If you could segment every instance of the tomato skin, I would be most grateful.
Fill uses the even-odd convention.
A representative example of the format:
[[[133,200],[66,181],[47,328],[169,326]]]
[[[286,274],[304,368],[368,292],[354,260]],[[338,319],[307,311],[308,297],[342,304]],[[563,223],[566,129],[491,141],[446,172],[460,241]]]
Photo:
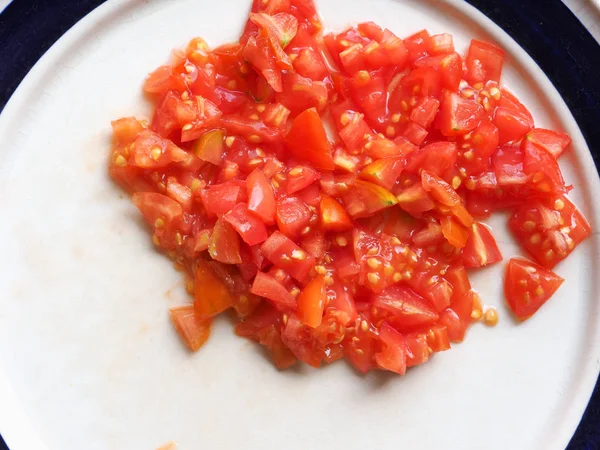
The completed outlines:
[[[182,307],[171,308],[169,312],[171,320],[184,343],[190,350],[197,351],[206,341],[210,335],[211,319],[202,319],[196,312],[194,306],[180,306]]]
[[[276,202],[272,185],[261,170],[258,168],[249,174],[246,183],[247,187],[248,209],[253,212],[267,225],[272,225],[275,223],[276,207]]]
[[[507,268],[504,286],[505,297],[509,306],[517,318],[522,321],[526,320],[539,310],[548,299],[553,295],[563,282],[565,280],[549,270],[523,259],[513,258],[509,262]]]
[[[398,203],[397,198],[392,193],[378,185],[360,180],[356,179],[355,182],[355,187],[357,188],[360,198],[364,203],[368,214],[373,214],[379,211],[390,207]]]
[[[283,310],[294,309],[296,306],[296,300],[284,286],[272,276],[262,272],[258,272],[252,285],[251,292],[256,295],[263,297],[270,301],[276,308]]]
[[[207,262],[203,260],[198,260],[194,268],[194,295],[195,299],[194,304],[195,312],[202,318],[207,318],[215,316],[233,306],[233,298],[228,288],[224,283],[215,273],[211,265]]]
[[[296,312],[300,320],[305,324],[312,328],[316,328],[321,324],[323,317],[323,311],[327,301],[326,286],[323,276],[317,276],[308,283],[300,293],[297,299],[298,307]]]
[[[502,260],[502,256],[494,238],[489,229],[483,224],[476,222],[471,226],[471,232],[465,246],[463,254],[463,263],[466,268],[475,268],[493,264]]]
[[[311,163],[316,167],[323,170],[333,170],[335,166],[333,162],[331,147],[321,120],[315,108],[310,108],[299,114],[294,120],[291,128],[285,139],[287,147],[293,155],[299,158]]]

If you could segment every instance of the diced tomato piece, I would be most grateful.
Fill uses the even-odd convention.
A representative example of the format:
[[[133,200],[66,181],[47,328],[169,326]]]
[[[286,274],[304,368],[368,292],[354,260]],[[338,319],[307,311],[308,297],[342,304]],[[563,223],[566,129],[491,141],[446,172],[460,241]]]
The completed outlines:
[[[463,248],[466,246],[469,236],[469,232],[467,228],[459,223],[457,220],[450,216],[444,216],[440,221],[441,225],[441,229],[442,233],[450,245],[451,245],[457,248]]]
[[[178,333],[185,344],[191,351],[197,351],[206,341],[210,334],[211,320],[200,317],[196,312],[194,306],[180,306],[182,307],[171,308],[169,312],[172,321]]]
[[[355,186],[358,191],[358,193],[366,208],[367,213],[372,214],[395,205],[399,202],[397,199],[391,192],[380,186],[360,180],[355,180]]]
[[[448,54],[454,52],[454,48],[453,39],[452,35],[444,33],[444,34],[431,35],[431,52],[433,55],[442,54]]]
[[[390,287],[379,293],[372,296],[372,302],[375,307],[380,308],[392,314],[391,324],[395,327],[401,329],[409,329],[413,327],[434,323],[438,318],[437,312],[431,307],[427,301],[410,289],[400,285],[396,285]]]
[[[159,220],[164,222],[162,226],[171,225],[183,216],[183,208],[178,202],[162,194],[149,192],[140,192],[133,195],[133,203],[138,207],[147,223],[154,228]]]
[[[309,226],[312,215],[312,213],[306,204],[297,198],[295,197],[289,197],[278,200],[276,208],[276,219],[279,229],[285,234],[292,237],[300,236],[305,229]]]
[[[243,184],[235,181],[230,181],[225,183],[210,186],[200,192],[201,199],[207,212],[214,215],[220,216],[227,213],[238,203],[246,201],[246,192]]]
[[[442,97],[439,116],[439,128],[444,136],[455,136],[464,134],[476,128],[479,124],[484,114],[484,108],[473,100],[463,98],[457,94],[449,91],[445,91]]]
[[[591,234],[591,228],[585,217],[573,203],[565,196],[524,203],[516,209],[509,221],[509,227],[523,248],[529,252],[539,264],[547,268],[552,268],[560,261],[566,258],[575,248],[579,244]]]
[[[267,126],[264,122],[248,118],[228,116],[222,118],[220,123],[227,131],[229,135],[235,135],[245,137],[251,144],[268,143],[277,141],[281,136],[281,131],[279,128]]]
[[[222,130],[217,129],[209,131],[202,135],[198,141],[194,145],[194,154],[200,159],[216,165],[222,165],[222,158],[224,150],[224,134]]]
[[[556,159],[567,149],[571,142],[571,139],[568,134],[540,128],[535,128],[528,133],[525,137],[527,140],[543,148],[552,154]]]
[[[289,171],[286,180],[286,191],[289,196],[309,186],[320,178],[320,174],[315,170],[306,166],[296,166]]]
[[[378,184],[388,190],[392,189],[405,165],[405,160],[402,158],[384,158],[375,161],[363,168],[359,176],[363,179],[372,183]]]
[[[420,183],[419,183],[402,190],[398,196],[397,195],[398,204],[403,210],[415,217],[421,217],[424,212],[432,210],[435,206],[433,201],[427,192]]]
[[[144,124],[133,117],[125,117],[111,122],[115,139],[118,144],[129,144],[135,141],[137,137],[146,127]]]
[[[409,154],[407,158],[406,169],[408,172],[418,173],[422,170],[441,176],[456,165],[458,150],[455,142],[440,141],[431,143]]]
[[[335,167],[331,155],[331,145],[329,141],[320,117],[316,109],[312,108],[306,110],[297,116],[294,120],[291,128],[285,139],[287,147],[294,156],[311,163],[316,167],[325,170],[331,170]]]
[[[240,243],[239,236],[230,224],[220,219],[218,219],[213,229],[208,249],[211,257],[217,261],[228,264],[241,264],[242,260],[240,252]]]
[[[181,184],[173,177],[169,177],[167,180],[166,192],[169,197],[180,203],[185,210],[189,211],[192,207],[193,202],[191,189],[186,186]]]
[[[246,244],[251,245],[259,244],[265,241],[268,236],[267,229],[264,223],[248,209],[248,205],[244,203],[239,203],[228,213],[222,219],[229,223],[240,235]]]
[[[405,68],[404,67],[408,57],[408,51],[403,41],[388,29],[385,29],[382,34],[380,43],[385,50],[392,64],[393,64],[399,69]]]
[[[409,141],[413,144],[417,145],[417,146],[421,145],[424,141],[428,134],[427,130],[421,126],[414,122],[409,122],[404,130],[403,135]]]
[[[461,198],[451,186],[438,176],[430,172],[422,171],[421,174],[422,184],[425,191],[429,192],[434,199],[447,206],[452,207],[461,203]]]
[[[381,328],[379,337],[384,345],[384,350],[375,354],[375,361],[380,368],[397,373],[401,375],[405,375],[407,364],[407,355],[410,350],[403,335],[401,334],[386,323],[384,323]]]
[[[509,261],[507,269],[504,285],[505,296],[508,304],[515,315],[520,320],[525,320],[532,316],[556,291],[565,280],[549,270],[538,265],[523,259],[514,258]]]
[[[494,123],[499,131],[499,144],[501,145],[513,141],[518,141],[524,137],[534,126],[533,121],[531,120],[525,115],[510,109],[500,107],[496,109],[494,120]]]
[[[334,199],[328,196],[322,195],[320,203],[320,217],[321,225],[325,230],[338,232],[347,230],[352,228],[353,224],[351,219],[343,206]]]
[[[423,334],[410,334],[405,336],[406,343],[408,348],[406,363],[408,367],[416,366],[424,363],[428,361],[431,354],[432,353],[428,346],[426,336]]]
[[[363,148],[367,142],[365,137],[369,138],[373,134],[370,128],[364,120],[362,114],[355,114],[349,122],[339,132],[340,137],[349,150],[357,150]]]
[[[323,276],[317,276],[310,281],[303,289],[298,296],[297,301],[298,306],[297,311],[297,315],[302,322],[312,328],[316,328],[321,324],[323,316],[323,311],[327,301],[326,285]]]
[[[194,269],[194,298],[195,296],[194,306],[196,313],[202,318],[212,317],[220,313],[233,306],[233,298],[227,286],[215,273],[212,266],[206,261],[199,259],[196,263]]]
[[[527,139],[523,139],[521,146],[524,154],[523,165],[523,169],[525,173],[531,176],[531,180],[534,189],[544,194],[551,194],[558,195],[566,192],[566,186],[559,166],[555,158],[550,152]]]
[[[276,206],[276,202],[272,185],[261,170],[257,168],[253,172],[248,175],[247,182],[248,209],[256,214],[265,224],[270,225],[275,224]]]
[[[315,259],[312,255],[308,255],[303,249],[298,246],[290,239],[278,231],[274,231],[261,247],[262,255],[277,267],[283,269],[291,276],[302,283],[306,282],[310,271],[315,266]]]
[[[423,97],[413,108],[410,115],[410,120],[415,123],[419,125],[425,129],[429,129],[439,109],[440,103],[436,98],[432,97]]]
[[[294,309],[296,306],[296,300],[284,286],[272,276],[262,272],[258,272],[252,285],[251,292],[255,295],[263,297],[270,301],[277,308],[283,310]]]
[[[321,81],[315,81],[309,78],[303,77],[296,73],[290,72],[285,72],[283,78],[283,91],[277,95],[277,99],[295,115],[309,109],[313,108],[320,111],[326,107],[328,98],[328,92],[326,84]]]
[[[415,61],[424,56],[427,56],[431,51],[431,41],[430,36],[427,30],[423,30],[408,37],[403,41],[406,48],[408,52],[408,56],[411,61]]]
[[[472,226],[470,234],[463,253],[463,262],[466,268],[472,268],[480,267],[495,263],[502,260],[502,256],[500,251],[493,236],[486,226],[476,221]]]
[[[471,83],[485,82],[487,80],[499,81],[501,75],[504,58],[504,51],[495,45],[474,39],[471,42],[466,59],[467,73],[466,79]]]
[[[440,314],[439,324],[446,326],[449,339],[453,342],[462,342],[465,336],[467,328],[471,322],[471,314],[474,300],[478,295],[471,289],[465,269],[461,267],[450,269],[446,277],[453,287],[452,301],[449,307]]]
[[[186,85],[183,76],[175,72],[173,67],[169,65],[159,66],[155,71],[148,75],[143,87],[144,91],[150,94],[163,94],[171,90],[182,92],[186,90]]]

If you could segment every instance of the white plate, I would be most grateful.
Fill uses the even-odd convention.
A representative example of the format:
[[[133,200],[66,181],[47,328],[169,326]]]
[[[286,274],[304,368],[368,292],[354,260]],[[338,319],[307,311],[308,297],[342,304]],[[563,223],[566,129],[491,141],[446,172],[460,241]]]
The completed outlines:
[[[237,38],[250,0],[109,1],[80,22],[52,47],[25,79],[0,117],[0,241],[4,260],[0,272],[0,431],[13,450],[151,449],[175,439],[182,449],[330,449],[447,448],[501,450],[564,449],[580,418],[598,373],[600,352],[598,293],[600,246],[597,232],[556,270],[568,280],[534,319],[519,325],[512,320],[501,298],[502,264],[476,274],[475,283],[486,303],[498,306],[502,320],[494,330],[475,324],[464,343],[400,377],[375,373],[363,378],[341,362],[321,370],[303,369],[278,373],[254,343],[235,337],[228,320],[218,320],[209,343],[196,355],[184,351],[168,320],[168,307],[186,301],[180,278],[166,258],[156,253],[134,207],[107,176],[111,118],[150,112],[139,91],[145,74],[168,59],[169,52],[198,34],[214,45]],[[574,139],[573,151],[560,161],[567,181],[577,186],[572,196],[597,228],[600,224],[597,202],[600,186],[589,151],[569,111],[543,73],[505,33],[466,3],[452,1],[322,0],[317,2],[327,27],[339,29],[350,22],[372,19],[403,36],[427,27],[432,32],[453,32],[459,49],[465,50],[471,36],[495,40],[508,51],[504,80],[531,109],[539,125],[567,130]],[[491,221],[506,257],[519,252],[505,228],[505,217],[497,216]]]

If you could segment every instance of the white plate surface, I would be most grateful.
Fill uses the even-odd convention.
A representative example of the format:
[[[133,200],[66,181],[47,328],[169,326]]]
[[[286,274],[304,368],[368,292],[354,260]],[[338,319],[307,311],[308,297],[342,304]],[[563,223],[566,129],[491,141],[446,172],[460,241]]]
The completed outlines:
[[[26,78],[0,116],[0,246],[3,258],[0,274],[0,430],[12,450],[154,449],[168,441],[177,441],[182,449],[394,449],[564,449],[581,416],[600,368],[599,304],[600,244],[597,232],[555,270],[567,280],[550,302],[528,323],[515,324],[503,302],[501,285],[504,264],[474,274],[474,282],[486,304],[497,306],[502,320],[494,330],[475,324],[464,343],[400,377],[378,374],[362,377],[340,362],[319,371],[306,368],[280,373],[266,360],[258,346],[234,336],[230,322],[218,319],[209,343],[197,354],[188,354],[178,340],[168,320],[167,308],[186,301],[180,276],[163,256],[155,252],[135,209],[106,174],[111,119],[150,111],[139,90],[145,74],[168,59],[170,51],[198,34],[214,45],[237,38],[251,1],[242,0],[110,1],[82,20],[52,47]],[[560,161],[567,181],[577,186],[571,196],[590,219],[595,230],[600,225],[598,203],[600,186],[587,145],[565,105],[539,68],[506,34],[466,3],[457,1],[323,0],[316,2],[327,27],[337,29],[360,20],[373,20],[404,37],[425,27],[432,32],[451,32],[462,52],[472,36],[498,41],[509,53],[503,81],[532,109],[538,125],[567,130],[574,139],[573,151]],[[491,222],[506,258],[520,251],[506,230],[505,217],[495,216]]]

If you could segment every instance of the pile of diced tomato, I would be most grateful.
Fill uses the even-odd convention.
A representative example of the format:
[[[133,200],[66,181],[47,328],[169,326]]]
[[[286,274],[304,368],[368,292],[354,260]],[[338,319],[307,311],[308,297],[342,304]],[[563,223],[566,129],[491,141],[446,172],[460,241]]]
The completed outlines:
[[[151,228],[153,242],[185,272],[194,304],[171,309],[171,318],[187,347],[195,351],[208,339],[212,318],[230,309],[239,318],[234,332],[264,345],[280,369],[300,361],[316,367],[345,357],[361,373],[377,368],[403,374],[407,367],[425,363],[433,353],[450,349],[450,343],[462,341],[471,322],[481,316],[481,302],[468,280],[467,270],[497,263],[503,259],[490,229],[480,222],[496,210],[510,210],[509,228],[533,261],[510,259],[504,284],[507,303],[520,321],[530,317],[558,288],[563,280],[550,270],[590,234],[590,225],[570,200],[557,160],[572,140],[564,133],[538,128],[526,107],[499,83],[505,53],[495,45],[473,39],[465,57],[456,52],[451,35],[421,31],[403,39],[373,23],[362,23],[339,33],[324,34],[312,0],[255,0],[240,41],[212,49],[199,37],[148,76],[143,89],[156,105],[150,123],[130,117],[113,122],[115,140],[109,172],[129,193]]]

